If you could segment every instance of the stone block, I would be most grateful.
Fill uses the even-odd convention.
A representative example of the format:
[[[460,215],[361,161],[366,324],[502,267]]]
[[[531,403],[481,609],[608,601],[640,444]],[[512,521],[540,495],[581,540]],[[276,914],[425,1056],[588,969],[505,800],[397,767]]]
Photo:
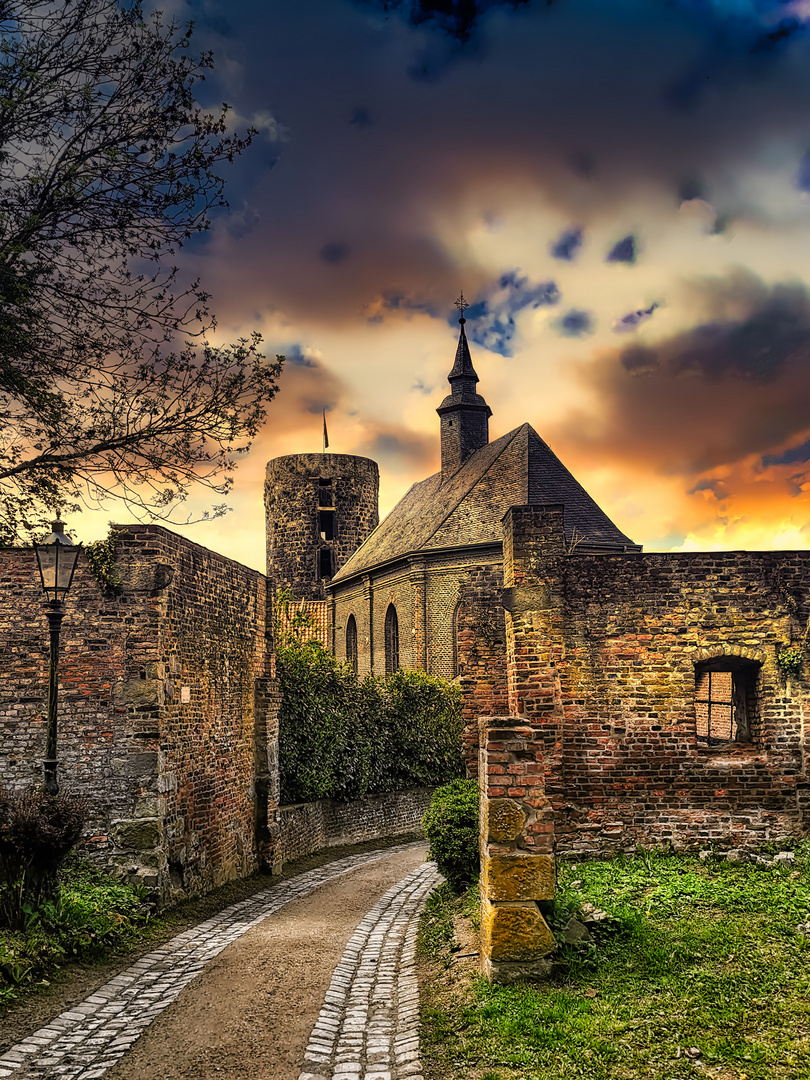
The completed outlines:
[[[149,850],[159,846],[162,841],[163,832],[162,823],[159,819],[141,818],[132,820],[123,820],[114,823],[112,831],[116,843],[121,847],[137,850]]]
[[[529,962],[541,959],[556,948],[556,941],[544,918],[535,904],[527,903],[523,904],[493,905],[485,900],[482,907],[482,950],[485,957],[494,962],[522,961]]]
[[[500,843],[506,843],[516,840],[525,825],[527,818],[525,813],[517,803],[509,799],[494,799],[487,802],[486,814],[488,838],[491,842]]]
[[[135,777],[152,777],[157,773],[158,767],[158,754],[155,752],[137,752],[128,755],[126,763],[126,770],[129,775]]]
[[[516,854],[485,855],[482,864],[483,889],[486,898],[492,902],[511,902],[545,900],[552,899],[555,894],[555,856],[548,854]]]

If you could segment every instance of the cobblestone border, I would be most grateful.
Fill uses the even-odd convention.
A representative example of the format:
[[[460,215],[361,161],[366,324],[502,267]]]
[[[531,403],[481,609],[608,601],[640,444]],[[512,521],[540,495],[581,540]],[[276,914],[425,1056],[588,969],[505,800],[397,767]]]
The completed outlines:
[[[97,1080],[120,1059],[160,1013],[175,1001],[185,986],[227,946],[288,903],[308,895],[325,884],[356,869],[418,845],[408,844],[351,856],[314,869],[274,885],[228,907],[211,918],[182,933],[142,958],[91,994],[86,1000],[60,1015],[0,1056],[0,1078],[43,1080]]]
[[[418,987],[415,969],[415,945],[419,916],[429,894],[442,879],[434,863],[425,863],[393,887],[372,908],[358,926],[336,968],[305,1053],[304,1069],[297,1080],[423,1080],[419,1052],[418,1013]]]

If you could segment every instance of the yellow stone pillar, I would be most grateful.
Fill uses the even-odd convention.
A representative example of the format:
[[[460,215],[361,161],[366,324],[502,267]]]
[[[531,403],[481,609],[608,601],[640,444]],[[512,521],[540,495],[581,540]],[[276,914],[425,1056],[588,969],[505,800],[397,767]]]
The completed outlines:
[[[480,721],[480,835],[482,915],[481,944],[482,971],[495,982],[509,982],[545,978],[551,970],[549,956],[557,945],[539,905],[555,898],[555,869],[552,808],[544,796],[544,773],[541,747],[533,741],[533,730],[523,719],[482,717]]]

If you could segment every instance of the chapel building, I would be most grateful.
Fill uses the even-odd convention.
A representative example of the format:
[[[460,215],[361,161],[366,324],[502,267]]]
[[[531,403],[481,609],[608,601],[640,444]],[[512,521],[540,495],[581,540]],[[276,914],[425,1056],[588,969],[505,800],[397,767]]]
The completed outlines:
[[[450,392],[439,405],[442,470],[415,485],[324,584],[332,650],[339,659],[351,662],[359,673],[389,674],[398,667],[420,669],[461,683],[468,723],[466,755],[472,772],[477,748],[477,716],[507,714],[506,643],[503,605],[503,518],[513,505],[564,505],[566,544],[581,553],[614,554],[642,550],[615,525],[527,422],[490,443],[488,425],[491,409],[479,393],[462,314],[455,361],[448,377]]]

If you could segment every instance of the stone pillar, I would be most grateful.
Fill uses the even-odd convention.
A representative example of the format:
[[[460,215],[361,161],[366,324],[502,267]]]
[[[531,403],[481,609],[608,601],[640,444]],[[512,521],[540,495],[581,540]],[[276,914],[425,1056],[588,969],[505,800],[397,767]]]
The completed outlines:
[[[282,869],[282,854],[278,816],[280,796],[279,747],[279,725],[280,689],[277,680],[271,677],[262,677],[255,680],[254,733],[254,772],[256,848],[259,865],[273,874],[280,874]]]
[[[542,751],[534,741],[535,730],[520,718],[480,718],[480,739],[479,782],[480,788],[482,928],[481,955],[483,973],[494,981],[502,983],[544,978],[552,969],[548,955],[555,949],[555,940],[543,914],[548,914],[555,894],[554,828],[552,810],[544,795],[544,767]]]

